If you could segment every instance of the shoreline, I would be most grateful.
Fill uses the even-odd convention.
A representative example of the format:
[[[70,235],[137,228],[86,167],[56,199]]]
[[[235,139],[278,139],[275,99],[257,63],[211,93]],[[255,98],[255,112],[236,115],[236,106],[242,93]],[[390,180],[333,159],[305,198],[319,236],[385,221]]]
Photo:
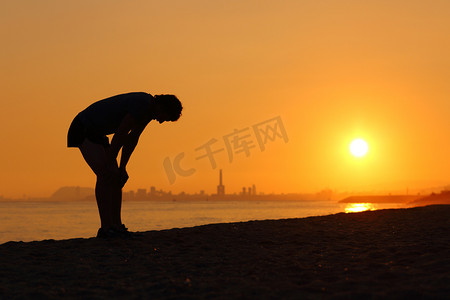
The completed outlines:
[[[190,298],[234,299],[239,298],[286,299],[368,298],[406,298],[415,296],[427,299],[445,299],[450,294],[450,205],[433,205],[423,207],[379,210],[347,214],[343,213],[305,218],[224,223],[146,232],[131,239],[102,240],[94,238],[85,239],[49,240],[30,242],[8,242],[0,245],[0,298],[84,298],[99,299],[107,297],[128,299],[150,297],[161,299]]]
[[[228,223],[254,220],[296,218],[309,216],[330,214],[345,211],[337,204],[326,202],[293,202],[233,201],[209,202],[205,201],[173,202],[162,201],[156,202],[133,201],[123,203],[122,214],[122,219],[130,231],[144,231],[188,227],[217,223]],[[0,221],[1,232],[0,237],[0,244],[10,241],[35,241],[47,239],[63,240],[76,237],[81,238],[94,237],[100,224],[96,202],[50,202],[38,203],[29,202],[27,203],[14,203],[0,204],[0,213],[3,217]],[[23,220],[28,220],[24,224]]]

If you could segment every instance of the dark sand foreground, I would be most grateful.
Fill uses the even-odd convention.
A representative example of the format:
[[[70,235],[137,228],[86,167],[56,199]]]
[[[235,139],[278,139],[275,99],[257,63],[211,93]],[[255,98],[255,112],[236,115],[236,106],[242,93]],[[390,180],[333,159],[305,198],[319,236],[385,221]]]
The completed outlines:
[[[55,298],[102,299],[106,298],[151,299],[343,299],[351,298],[370,299],[398,298],[405,299],[450,299],[450,205],[436,205],[402,210],[387,210],[296,219],[209,225],[199,227],[146,232],[132,239],[101,240],[93,238],[23,243],[11,242],[0,245],[0,298]]]

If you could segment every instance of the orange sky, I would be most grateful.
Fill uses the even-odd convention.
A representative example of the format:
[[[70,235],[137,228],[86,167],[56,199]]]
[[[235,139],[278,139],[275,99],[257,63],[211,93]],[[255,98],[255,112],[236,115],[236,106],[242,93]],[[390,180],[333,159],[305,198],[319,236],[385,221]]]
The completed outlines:
[[[1,56],[0,89],[1,154],[0,195],[7,197],[48,196],[59,186],[94,186],[95,178],[77,149],[66,149],[66,133],[73,117],[92,102],[120,93],[135,91],[177,94],[185,107],[181,121],[170,124],[149,124],[128,166],[130,177],[126,189],[157,187],[175,192],[215,192],[219,169],[223,169],[226,192],[237,192],[244,186],[255,184],[259,192],[314,192],[326,187],[339,191],[400,190],[450,183],[450,84],[450,1],[440,1],[345,1],[105,1],[7,0],[0,3]],[[224,136],[248,128],[247,141],[254,143],[247,157],[245,152],[234,153],[231,163],[226,149],[216,154],[216,169],[195,149],[216,138],[213,149],[225,148]],[[251,126],[279,116],[282,121],[289,141],[278,138],[268,142],[262,152]],[[171,185],[163,164],[165,158],[172,160],[183,151],[186,155],[181,162],[182,169],[196,169],[190,176],[178,176]],[[347,145],[355,137],[364,137],[370,145],[370,153],[362,159],[351,158]]]

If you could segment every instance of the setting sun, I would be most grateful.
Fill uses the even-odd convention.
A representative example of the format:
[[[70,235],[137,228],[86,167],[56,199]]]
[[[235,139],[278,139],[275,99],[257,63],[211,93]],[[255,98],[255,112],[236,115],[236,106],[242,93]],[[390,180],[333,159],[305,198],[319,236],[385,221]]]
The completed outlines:
[[[352,141],[350,145],[350,151],[353,156],[358,157],[362,157],[366,155],[368,151],[368,145],[366,141],[362,139],[356,139]]]

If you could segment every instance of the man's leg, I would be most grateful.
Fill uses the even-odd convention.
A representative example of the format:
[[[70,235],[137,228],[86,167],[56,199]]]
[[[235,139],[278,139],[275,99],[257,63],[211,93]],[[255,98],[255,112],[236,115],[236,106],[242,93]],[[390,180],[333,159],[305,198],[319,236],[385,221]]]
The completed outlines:
[[[108,160],[104,146],[92,142],[87,139],[85,139],[79,148],[85,160],[96,175],[97,177],[95,192],[101,223],[101,227],[106,229],[113,227],[117,227],[115,214],[117,200],[114,200],[117,196],[118,167],[116,162]]]
[[[105,229],[113,227],[112,212],[111,193],[111,188],[109,184],[101,178],[97,176],[97,180],[95,188],[95,194],[101,222],[101,227]]]
[[[114,227],[118,227],[120,228],[122,224],[121,217],[122,194],[122,189],[119,185],[119,187],[115,187],[113,188],[112,207],[112,220]]]

